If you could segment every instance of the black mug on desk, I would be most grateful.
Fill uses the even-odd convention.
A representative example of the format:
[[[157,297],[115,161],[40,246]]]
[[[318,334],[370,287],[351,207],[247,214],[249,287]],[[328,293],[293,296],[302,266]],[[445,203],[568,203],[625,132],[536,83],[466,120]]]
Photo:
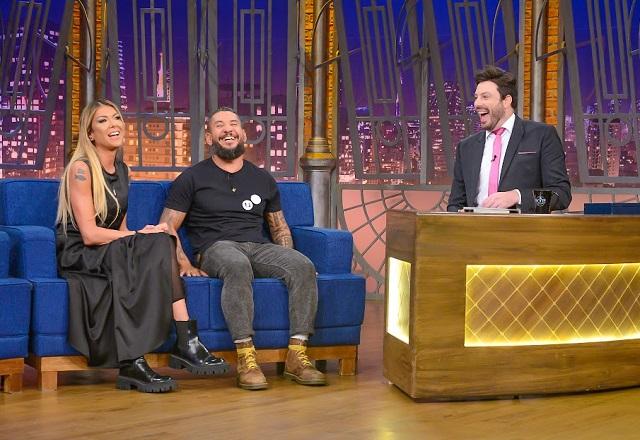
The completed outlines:
[[[535,204],[534,213],[539,214],[549,214],[551,211],[552,203],[552,199],[555,193],[551,190],[543,189],[534,189],[533,192],[534,200]]]

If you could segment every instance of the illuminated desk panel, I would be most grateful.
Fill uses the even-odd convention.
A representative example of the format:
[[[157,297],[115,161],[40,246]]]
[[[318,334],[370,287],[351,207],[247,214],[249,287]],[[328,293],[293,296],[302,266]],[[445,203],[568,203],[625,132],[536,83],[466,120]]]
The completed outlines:
[[[640,338],[640,264],[636,263],[621,264],[545,265],[468,265],[466,275],[466,299],[465,346],[501,346],[558,344],[611,341]]]
[[[393,211],[387,216],[387,290],[384,344],[384,376],[415,399],[441,400],[583,391],[640,385],[640,236],[636,232],[640,226],[640,217],[549,215],[545,216],[525,215],[421,214]]]

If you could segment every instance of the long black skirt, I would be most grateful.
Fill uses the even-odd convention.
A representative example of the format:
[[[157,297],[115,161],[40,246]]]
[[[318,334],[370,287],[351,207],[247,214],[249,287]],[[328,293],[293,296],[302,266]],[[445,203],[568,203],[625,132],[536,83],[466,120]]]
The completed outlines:
[[[120,361],[134,359],[152,351],[161,345],[169,335],[172,317],[173,288],[172,283],[175,269],[172,265],[172,258],[175,264],[175,243],[173,237],[165,233],[137,234],[119,239],[105,245],[88,247],[84,245],[79,234],[69,230],[66,236],[58,235],[58,263],[61,276],[69,281],[69,343],[87,358],[89,366],[101,368],[117,368]]]

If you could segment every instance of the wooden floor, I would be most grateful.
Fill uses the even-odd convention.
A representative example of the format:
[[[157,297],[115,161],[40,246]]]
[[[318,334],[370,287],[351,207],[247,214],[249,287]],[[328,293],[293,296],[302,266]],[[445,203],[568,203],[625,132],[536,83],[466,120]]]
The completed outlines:
[[[335,363],[328,362],[330,386],[314,388],[300,386],[276,376],[274,365],[265,369],[271,388],[265,391],[250,392],[236,389],[234,375],[202,379],[180,373],[173,375],[180,379],[178,392],[161,395],[144,394],[133,391],[119,391],[114,388],[115,370],[63,373],[59,391],[42,393],[36,390],[34,371],[26,371],[24,391],[14,394],[0,394],[0,439],[182,439],[385,439],[563,439],[640,439],[640,388],[588,394],[512,400],[445,403],[415,403],[382,377],[382,303],[368,300],[360,354],[359,373],[356,377],[338,377]]]

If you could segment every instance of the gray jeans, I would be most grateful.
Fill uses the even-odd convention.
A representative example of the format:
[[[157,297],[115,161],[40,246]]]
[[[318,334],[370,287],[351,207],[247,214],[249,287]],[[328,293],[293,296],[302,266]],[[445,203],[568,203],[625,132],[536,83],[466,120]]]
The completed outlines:
[[[290,331],[290,335],[301,334],[313,334],[317,305],[317,287],[315,267],[309,259],[298,251],[270,243],[262,243],[223,241],[217,241],[203,252],[200,266],[209,276],[220,278],[223,282],[221,301],[223,313],[233,340],[243,339],[254,335],[253,325],[254,309],[252,284],[253,278],[277,278],[284,282],[288,290]]]

